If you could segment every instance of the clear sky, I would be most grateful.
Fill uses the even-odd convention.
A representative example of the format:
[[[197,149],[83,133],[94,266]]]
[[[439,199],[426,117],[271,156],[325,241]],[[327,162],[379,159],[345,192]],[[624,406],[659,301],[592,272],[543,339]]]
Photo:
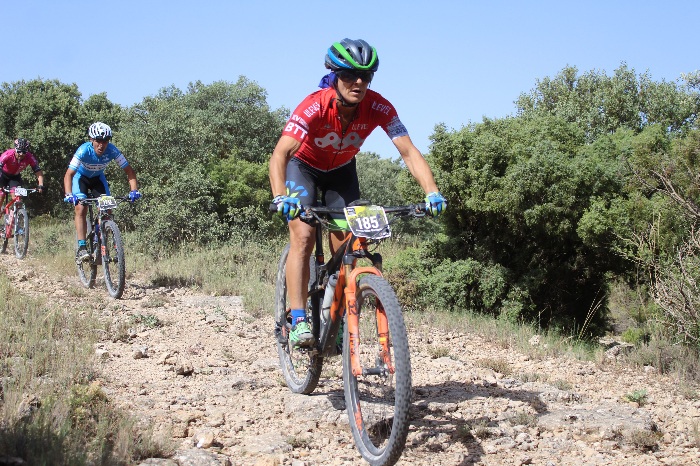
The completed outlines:
[[[39,78],[77,84],[84,98],[103,91],[111,101],[128,107],[172,84],[185,91],[189,82],[236,81],[242,74],[267,90],[270,107],[292,109],[315,88],[324,73],[323,58],[329,45],[346,37],[365,39],[379,50],[380,66],[371,87],[392,101],[418,149],[427,152],[434,126],[441,122],[454,129],[487,118],[499,118],[514,114],[516,97],[534,87],[538,79],[554,76],[568,64],[582,71],[599,70],[611,76],[623,61],[638,73],[649,72],[653,80],[678,81],[681,74],[700,69],[699,30],[700,0],[515,1],[423,0],[382,1],[172,0],[0,0],[4,33],[0,45],[0,83]],[[362,148],[393,159],[399,155],[384,132],[378,128]]]

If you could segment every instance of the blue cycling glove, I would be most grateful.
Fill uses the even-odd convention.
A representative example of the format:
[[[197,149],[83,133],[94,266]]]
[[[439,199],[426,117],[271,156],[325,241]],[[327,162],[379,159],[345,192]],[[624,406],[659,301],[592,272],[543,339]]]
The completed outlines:
[[[66,194],[64,198],[64,202],[69,203],[74,205],[74,206],[78,204],[79,200],[79,199],[76,195],[71,193],[72,194]]]
[[[130,202],[133,202],[141,198],[141,193],[137,190],[131,190],[128,196]]]
[[[447,201],[440,192],[431,192],[426,195],[425,199],[426,207],[426,211],[430,213],[434,217],[439,216],[447,207]]]
[[[301,205],[299,199],[283,195],[279,195],[274,198],[272,202],[277,206],[277,210],[281,215],[285,216],[288,221],[292,220],[297,217],[300,213],[301,209]]]

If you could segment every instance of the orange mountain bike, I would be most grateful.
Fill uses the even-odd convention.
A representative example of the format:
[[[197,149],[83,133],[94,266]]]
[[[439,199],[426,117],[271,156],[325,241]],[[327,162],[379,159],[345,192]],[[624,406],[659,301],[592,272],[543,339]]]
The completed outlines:
[[[317,386],[325,357],[342,355],[343,379],[346,407],[354,440],[362,456],[373,466],[393,465],[399,458],[404,448],[409,426],[409,410],[411,398],[411,367],[407,334],[400,305],[392,288],[382,275],[382,258],[372,247],[391,235],[390,223],[401,217],[425,217],[425,204],[391,207],[373,206],[366,201],[357,201],[344,209],[333,209],[322,207],[302,207],[301,221],[317,227],[315,253],[310,260],[310,274],[307,314],[316,342],[312,348],[294,348],[287,339],[291,328],[290,307],[287,300],[286,277],[286,262],[290,246],[286,245],[279,263],[276,287],[275,331],[281,368],[288,387],[295,393],[310,394]],[[346,231],[346,239],[329,261],[324,262],[323,233],[325,229]],[[330,223],[328,214],[344,214],[348,223],[347,231]],[[370,265],[358,266],[358,260],[368,260]]]

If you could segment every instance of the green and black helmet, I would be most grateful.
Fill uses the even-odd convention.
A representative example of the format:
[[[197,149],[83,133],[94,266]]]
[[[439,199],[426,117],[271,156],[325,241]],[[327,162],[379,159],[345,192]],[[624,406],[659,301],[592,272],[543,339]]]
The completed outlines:
[[[377,52],[375,48],[371,46],[365,41],[361,39],[353,40],[346,38],[341,41],[333,44],[329,48],[325,57],[325,67],[333,71],[351,70],[377,72],[379,62]]]

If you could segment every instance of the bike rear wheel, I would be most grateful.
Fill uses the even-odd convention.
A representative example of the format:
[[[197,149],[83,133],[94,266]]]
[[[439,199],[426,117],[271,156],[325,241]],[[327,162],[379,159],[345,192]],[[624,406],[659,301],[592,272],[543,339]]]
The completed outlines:
[[[27,252],[29,239],[29,220],[27,211],[22,207],[15,212],[14,237],[14,248],[16,257],[20,259],[24,258]]]
[[[101,249],[102,262],[104,273],[105,284],[111,297],[117,299],[121,297],[123,293],[125,285],[125,265],[123,244],[120,232],[115,222],[111,220],[102,221],[101,231],[103,247]]]
[[[294,349],[289,343],[288,337],[290,324],[288,311],[290,307],[287,300],[286,271],[286,264],[290,247],[287,243],[282,253],[278,267],[275,296],[275,312],[277,347],[280,365],[285,381],[290,390],[295,393],[308,394],[312,393],[317,386],[320,378],[323,363],[323,359],[314,348]],[[309,308],[307,312],[307,319],[311,326],[315,324],[310,313],[318,312],[319,298],[317,294],[309,299]],[[314,257],[312,255],[310,267],[310,288],[317,282],[318,268]],[[314,331],[315,336],[319,333]]]
[[[95,257],[95,250],[99,248],[99,243],[94,240],[92,224],[87,223],[86,246],[90,254],[90,258],[88,261],[84,261],[77,263],[78,274],[81,282],[86,288],[93,288],[94,286],[97,273],[97,265],[94,259]]]
[[[359,321],[359,358],[365,374],[356,376],[352,374],[350,358],[350,342],[347,322],[345,326],[343,357],[343,376],[346,406],[352,433],[357,447],[364,458],[373,466],[393,465],[397,462],[404,448],[409,428],[409,411],[411,399],[411,369],[408,342],[401,309],[393,289],[384,278],[368,274],[360,280],[356,296]],[[389,337],[383,345],[379,337]]]

